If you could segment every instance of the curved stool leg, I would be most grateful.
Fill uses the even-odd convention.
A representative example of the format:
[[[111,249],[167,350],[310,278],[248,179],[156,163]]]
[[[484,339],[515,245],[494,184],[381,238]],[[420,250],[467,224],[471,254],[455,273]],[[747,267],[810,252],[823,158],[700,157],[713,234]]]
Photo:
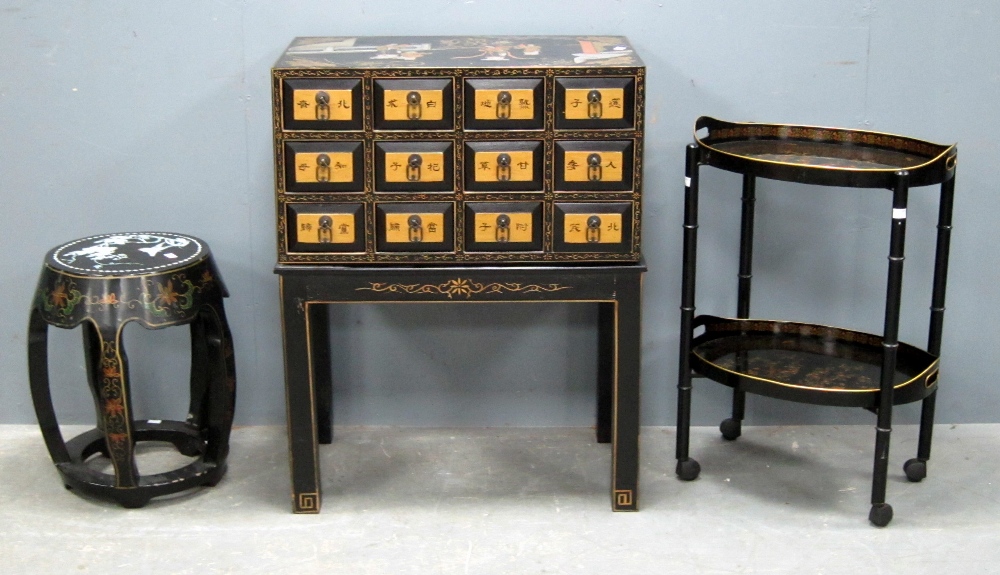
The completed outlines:
[[[205,328],[203,322],[196,320],[190,324],[191,354],[190,377],[190,406],[186,422],[196,427],[200,426],[200,423],[207,399],[208,376],[203,367],[208,363],[208,351],[205,339]]]
[[[101,347],[99,396],[103,426],[109,456],[115,471],[115,488],[133,488],[139,486],[139,474],[135,463],[133,427],[131,399],[129,393],[127,357],[121,341],[121,325],[114,328],[102,327],[98,329]]]
[[[86,371],[89,386],[95,407],[96,428],[103,431],[102,403],[100,399],[100,389],[102,378],[102,372],[101,359],[102,355],[101,346],[101,339],[95,325],[88,320],[81,324]],[[104,457],[110,458],[105,441],[96,447]]]
[[[33,308],[30,315],[28,341],[29,384],[36,416],[45,442],[51,458],[56,465],[67,464],[71,461],[64,439],[59,428],[52,401],[49,383],[47,341],[48,324],[43,319],[37,308]]]
[[[215,471],[207,478],[206,485],[214,485],[224,476],[229,448],[229,439],[234,413],[236,385],[235,360],[231,334],[221,301],[206,306],[195,322],[203,325],[200,329],[204,335],[205,355],[206,362],[201,366],[203,372],[207,374],[207,382],[206,411],[200,427],[206,439],[204,458],[204,463],[215,465]]]

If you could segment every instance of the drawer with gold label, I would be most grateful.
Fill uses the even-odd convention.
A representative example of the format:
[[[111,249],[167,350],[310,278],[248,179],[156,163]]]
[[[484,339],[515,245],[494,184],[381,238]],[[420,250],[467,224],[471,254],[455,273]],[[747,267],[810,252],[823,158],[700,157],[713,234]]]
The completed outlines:
[[[387,252],[445,252],[454,250],[454,204],[450,202],[415,202],[409,203],[381,202],[376,204],[376,212],[377,250]]]
[[[465,202],[465,247],[467,251],[490,252],[513,251],[542,251],[542,219],[543,211],[541,202]]]
[[[360,78],[315,79],[311,78],[286,78],[282,84],[284,128],[288,130],[347,131],[359,131],[363,129],[363,101],[362,82]]]
[[[314,192],[360,192],[364,190],[364,166],[363,143],[345,141],[331,142],[301,141],[287,141],[284,147],[286,188],[289,193]]]
[[[374,117],[376,130],[451,130],[454,126],[453,99],[454,84],[452,78],[422,78],[418,79],[374,79]]]
[[[480,141],[467,143],[464,155],[465,169],[465,191],[543,191],[543,141]]]
[[[398,141],[396,142],[377,142],[375,148],[375,190],[382,192],[452,192],[454,188],[454,147],[451,141]]]
[[[364,215],[363,203],[288,203],[286,207],[287,236],[288,252],[365,252]]]
[[[576,203],[554,202],[554,249],[558,252],[630,252],[632,247],[632,226],[633,204],[629,202],[582,202]]]
[[[556,141],[554,165],[555,169],[555,191],[630,191],[633,185],[633,167],[634,143],[630,140]]]
[[[470,78],[465,81],[464,102],[464,125],[467,130],[536,130],[544,128],[544,101],[543,78]]]
[[[635,83],[632,77],[556,77],[555,82],[555,128],[562,130],[595,129],[627,129],[633,127],[635,111]]]

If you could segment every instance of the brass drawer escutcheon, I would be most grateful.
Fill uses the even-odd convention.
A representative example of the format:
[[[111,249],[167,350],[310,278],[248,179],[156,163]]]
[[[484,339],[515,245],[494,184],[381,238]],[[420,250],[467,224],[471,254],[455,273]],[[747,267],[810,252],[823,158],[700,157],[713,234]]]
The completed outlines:
[[[509,89],[505,90],[475,90],[475,120],[529,120],[535,117],[534,100],[534,91],[530,89]]]
[[[599,214],[566,214],[564,225],[564,242],[568,244],[592,243],[605,244],[617,244],[622,242],[622,214],[601,213]]]
[[[339,183],[352,182],[354,178],[354,154],[347,152],[314,153],[296,152],[293,159],[295,167],[294,173],[295,183],[325,183],[330,182]]]
[[[600,88],[598,89],[567,89],[563,110],[566,119],[575,120],[597,119],[606,120],[619,120],[624,118],[624,88]]]
[[[396,152],[387,152],[385,156],[385,181],[394,183],[403,182],[443,182],[445,178],[444,165],[444,154],[440,152],[424,152],[418,153]]]
[[[444,117],[444,93],[440,90],[416,90],[388,89],[384,91],[383,118],[388,121],[441,121]]]
[[[415,242],[434,243],[440,243],[445,241],[445,215],[440,213],[419,213],[415,214],[399,213],[386,213],[385,218],[385,237],[387,243],[411,243]]]
[[[293,101],[293,119],[299,121],[348,121],[353,119],[352,90],[334,90],[294,89],[291,94]]]
[[[355,219],[354,214],[299,214],[296,219],[296,240],[300,243],[318,244],[331,243],[354,243],[356,238]]]
[[[623,152],[609,151],[598,152],[588,151],[565,151],[563,167],[565,182],[621,182],[623,175]]]

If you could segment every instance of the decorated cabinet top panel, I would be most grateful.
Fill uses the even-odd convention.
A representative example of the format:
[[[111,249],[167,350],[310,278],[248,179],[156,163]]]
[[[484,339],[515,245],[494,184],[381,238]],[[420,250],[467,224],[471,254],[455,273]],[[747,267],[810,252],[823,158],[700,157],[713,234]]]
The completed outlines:
[[[418,68],[555,67],[559,68],[574,67],[640,67],[644,65],[626,38],[621,36],[427,36],[395,37],[301,37],[295,39],[274,66],[279,69],[311,68]]]

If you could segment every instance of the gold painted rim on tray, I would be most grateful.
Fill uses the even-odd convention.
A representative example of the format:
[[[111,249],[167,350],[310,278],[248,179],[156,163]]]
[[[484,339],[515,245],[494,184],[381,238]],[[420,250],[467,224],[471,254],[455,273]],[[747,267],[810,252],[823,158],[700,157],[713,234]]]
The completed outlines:
[[[939,162],[946,156],[950,156],[946,161],[946,171],[954,170],[957,164],[957,156],[953,153],[958,144],[944,145],[897,134],[867,130],[809,125],[747,122],[733,122],[702,115],[695,122],[693,132],[695,142],[701,147],[709,149],[716,153],[750,162],[801,168],[847,172],[865,172],[894,173],[900,171],[915,171]],[[719,148],[709,140],[713,130],[726,129],[727,126],[734,129],[789,130],[806,130],[832,134],[839,133],[853,134],[859,136],[857,142],[865,146],[881,150],[926,157],[927,155],[874,144],[860,142],[866,136],[878,138],[890,138],[938,149],[937,153],[922,163],[904,167],[866,168],[839,166],[820,166],[802,163],[796,163],[765,159],[733,153]],[[703,138],[697,133],[703,129],[709,129],[709,138]],[[784,140],[801,141],[811,141],[805,138],[780,138]],[[810,140],[819,143],[835,143],[835,141]],[[714,128],[705,124],[715,124]],[[753,141],[750,138],[741,141]]]
[[[752,375],[724,367],[698,353],[694,344],[690,353],[700,361],[720,371],[742,378],[783,387],[808,391],[837,394],[842,393],[861,394],[880,393],[880,388],[853,389],[823,388],[789,383]],[[705,327],[706,323],[699,323],[698,320],[708,320],[714,323],[724,323],[737,324],[745,322],[754,322],[795,326],[803,326],[861,335],[866,337],[882,340],[882,336],[860,331],[833,326],[801,322],[744,318],[730,318],[706,315],[695,318],[696,327]],[[929,365],[915,376],[893,386],[897,390],[907,387],[919,381],[925,381],[938,370],[940,359],[935,357]],[[904,346],[933,357],[929,352],[903,342],[897,342],[897,346]],[[794,335],[789,331],[786,335]]]

